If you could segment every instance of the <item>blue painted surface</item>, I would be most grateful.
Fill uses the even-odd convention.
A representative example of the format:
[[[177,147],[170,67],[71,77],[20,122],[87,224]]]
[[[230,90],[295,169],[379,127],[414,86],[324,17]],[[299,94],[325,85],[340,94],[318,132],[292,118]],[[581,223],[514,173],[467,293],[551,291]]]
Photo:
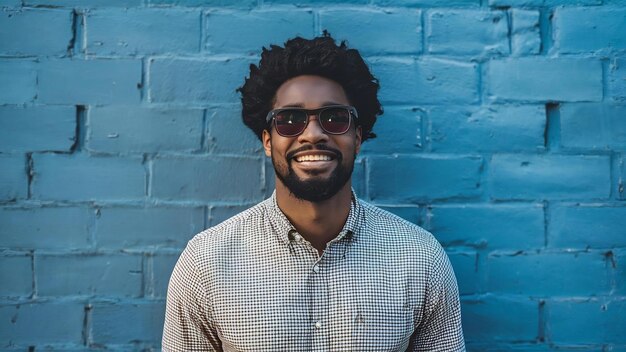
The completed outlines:
[[[513,9],[510,11],[511,29],[511,50],[513,55],[517,56],[538,54],[541,49],[540,18],[540,12],[537,10]]]
[[[4,89],[0,89],[0,104],[21,104],[33,101],[36,95],[37,75],[36,69],[37,65],[34,61],[27,59],[0,59],[0,86]]]
[[[528,200],[543,199],[601,199],[610,197],[610,161],[607,156],[535,155],[494,155],[491,161],[490,182],[493,199],[524,199]]]
[[[582,104],[565,104],[560,108],[561,136],[561,145],[565,147],[593,149],[608,150],[626,150],[626,105],[599,103],[584,103]],[[585,131],[584,135],[579,132]]]
[[[28,179],[25,177],[27,169],[27,164],[25,156],[21,155],[4,155],[0,154],[0,170],[3,170],[0,174],[0,200],[12,200],[22,198],[26,198],[28,193]]]
[[[32,256],[25,254],[18,255],[4,256],[0,257],[0,282],[4,283],[0,287],[0,296],[31,296],[33,289],[32,281],[33,271]]]
[[[256,136],[241,124],[238,88],[252,63],[258,62],[260,48],[300,34],[309,38],[325,29],[362,51],[380,83],[385,112],[373,130],[380,137],[365,143],[355,165],[352,185],[359,196],[433,232],[447,250],[459,284],[468,351],[626,351],[626,191],[626,55],[625,0],[351,0],[339,1],[231,0],[4,0],[0,21],[0,350],[118,351],[159,350],[168,278],[181,250],[194,234],[246,209],[273,193],[274,172]]]
[[[0,106],[0,152],[19,152],[50,151],[69,152],[75,142],[76,120],[76,108],[69,106],[50,106],[46,107],[40,106],[27,108],[11,106]]]
[[[438,106],[433,108],[428,112],[430,125],[430,145],[432,151],[461,153],[470,151],[519,152],[533,152],[542,150],[544,146],[544,137],[546,122],[544,105],[502,106],[476,107]],[[477,144],[478,139],[481,143]]]
[[[19,11],[15,10],[3,11],[0,14],[0,53],[11,55],[61,55],[65,54],[73,36],[72,26],[73,16],[71,11],[67,9],[60,10],[38,9],[27,9]]]
[[[505,12],[501,11],[457,10],[453,11],[447,10],[432,10],[427,13],[426,18],[427,30],[425,34],[428,45],[428,52],[432,54],[457,55],[497,56],[509,53],[508,26],[508,20]]]
[[[375,9],[356,10],[352,9],[320,11],[320,27],[328,31],[338,40],[346,40],[351,47],[358,48],[363,55],[416,54],[422,52],[422,28],[420,22],[421,12],[417,10],[399,9],[389,9],[383,10]],[[385,27],[384,31],[379,30]],[[350,21],[345,20],[350,17]]]
[[[171,9],[136,9],[97,10],[86,14],[86,29],[89,33],[86,45],[86,51],[91,54],[100,55],[123,55],[177,53],[178,54],[200,52],[200,29],[201,23],[199,10],[187,11],[182,11]]]
[[[38,295],[42,297],[53,296],[75,296],[126,297],[139,297],[142,293],[142,259],[140,255],[124,254],[74,255],[62,254],[50,255],[44,254],[35,256],[36,276]]]
[[[86,146],[89,150],[115,153],[124,152],[152,152],[169,151],[192,152],[198,151],[202,148],[203,118],[204,112],[200,109],[149,109],[132,106],[106,106],[91,108],[88,114],[89,133],[87,137]]]
[[[82,104],[137,104],[140,100],[140,91],[142,64],[140,60],[126,59],[111,60],[109,59],[89,60],[76,59],[72,60],[62,59],[64,60],[45,60],[40,63],[40,69],[38,73],[38,101],[47,104],[65,104],[69,105]]]

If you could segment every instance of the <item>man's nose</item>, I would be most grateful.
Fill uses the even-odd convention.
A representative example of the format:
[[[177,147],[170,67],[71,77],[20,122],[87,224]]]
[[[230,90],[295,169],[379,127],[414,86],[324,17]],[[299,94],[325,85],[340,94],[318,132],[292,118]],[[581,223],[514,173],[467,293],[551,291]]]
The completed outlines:
[[[304,131],[299,135],[298,139],[300,143],[309,143],[314,144],[328,140],[328,136],[321,126],[317,115],[310,115],[308,123]]]

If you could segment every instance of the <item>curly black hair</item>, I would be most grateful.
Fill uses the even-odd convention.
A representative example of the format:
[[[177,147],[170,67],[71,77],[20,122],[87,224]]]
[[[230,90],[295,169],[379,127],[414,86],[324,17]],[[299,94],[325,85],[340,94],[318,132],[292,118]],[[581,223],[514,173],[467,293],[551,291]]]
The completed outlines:
[[[333,38],[325,31],[323,35],[309,40],[299,37],[288,40],[283,47],[271,44],[270,49],[263,48],[259,65],[250,64],[250,77],[246,78],[244,85],[236,90],[242,94],[242,117],[245,124],[261,139],[263,130],[267,129],[266,116],[273,107],[276,92],[284,82],[294,77],[302,75],[315,75],[330,79],[340,84],[344,90],[351,104],[358,110],[358,124],[362,130],[362,141],[377,136],[371,131],[377,118],[383,111],[377,96],[379,85],[378,80],[372,75],[363,59],[357,50],[348,48],[343,40],[338,47]]]

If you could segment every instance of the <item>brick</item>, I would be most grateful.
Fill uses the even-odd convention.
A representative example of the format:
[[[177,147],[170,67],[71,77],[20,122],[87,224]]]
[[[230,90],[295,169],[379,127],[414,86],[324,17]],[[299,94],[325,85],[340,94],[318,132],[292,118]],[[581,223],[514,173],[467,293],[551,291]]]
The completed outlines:
[[[412,223],[419,225],[421,224],[421,211],[418,206],[410,205],[380,205],[379,207],[396,215]]]
[[[159,6],[159,5],[184,6],[208,6],[231,7],[236,7],[249,8],[257,6],[257,0],[149,0],[149,4]]]
[[[61,255],[35,255],[35,262],[38,296],[63,296],[72,295],[137,297],[142,294],[142,259],[140,255],[117,254],[65,254]]]
[[[512,7],[541,6],[550,6],[565,5],[569,6],[582,5],[598,5],[602,4],[602,0],[489,0],[488,2],[490,6],[508,6]]]
[[[152,195],[157,198],[164,199],[179,199],[203,201],[259,201],[262,197],[261,177],[262,167],[261,160],[257,158],[243,157],[232,157],[211,156],[207,157],[165,158],[159,158],[154,161],[154,167]]]
[[[82,249],[90,247],[91,214],[89,209],[80,207],[43,207],[41,208],[0,208],[0,236],[2,240],[2,246],[14,249],[26,250],[31,249],[61,249],[65,250]]]
[[[6,107],[0,107],[0,151],[32,152],[37,151],[69,151],[74,143],[76,128],[76,110],[72,107],[38,106],[25,108],[21,107]]]
[[[181,253],[171,254],[166,254],[158,253],[152,259],[152,275],[151,279],[153,291],[151,296],[156,297],[165,298],[166,296],[170,277],[174,267]]]
[[[566,199],[589,198],[607,198],[610,194],[610,159],[605,156],[577,156],[555,155],[494,155],[491,162],[490,179],[492,198],[497,199]]]
[[[427,13],[425,39],[427,43],[427,52],[434,54],[488,56],[509,54],[508,31],[508,20],[506,14],[502,11],[462,10],[432,10]]]
[[[616,300],[612,301],[601,299],[591,299],[583,301],[561,301],[549,302],[548,309],[549,340],[555,343],[580,344],[585,343],[605,343],[626,344],[626,336],[623,332],[623,328],[626,323],[626,300]]]
[[[465,299],[461,301],[463,328],[466,341],[471,342],[487,341],[491,342],[498,341],[533,341],[537,338],[539,319],[539,310],[538,303],[527,298],[516,298],[487,296],[479,299]]]
[[[240,106],[234,107],[222,107],[209,108],[207,111],[208,137],[208,144],[210,152],[219,153],[228,153],[248,155],[257,154],[261,155],[262,148],[262,144],[256,135],[243,123]]]
[[[0,53],[10,55],[62,55],[66,54],[68,47],[72,40],[73,34],[72,30],[73,20],[73,15],[71,11],[65,10],[33,9],[22,9],[18,10],[0,11]]]
[[[363,158],[355,160],[354,168],[351,179],[352,187],[356,194],[358,198],[362,198],[368,200],[367,193],[366,177],[367,173],[366,166],[366,162]]]
[[[264,0],[264,4],[279,5],[293,5],[300,6],[323,5],[335,5],[339,2],[335,0],[295,0],[297,1],[289,0]],[[364,5],[370,2],[367,0],[340,0],[339,3],[348,4],[360,4]]]
[[[512,9],[510,13],[511,15],[511,50],[513,55],[518,56],[539,54],[541,49],[540,18],[540,11],[534,10]]]
[[[467,351],[493,352],[510,351],[533,352],[545,352],[554,351],[549,344],[542,343],[544,344],[533,342],[520,343],[513,341],[509,343],[504,342],[494,343],[490,342],[474,343],[466,343]]]
[[[264,181],[263,185],[264,191],[264,198],[269,198],[275,190],[275,180],[276,178],[275,171],[272,164],[271,158],[265,156],[263,165],[264,167],[263,173]],[[354,183],[355,177],[353,171],[352,181],[354,189],[358,196],[362,195],[365,192],[358,192],[362,190],[360,187],[355,187]],[[364,167],[364,163],[362,163],[362,159],[357,159],[355,162],[355,168],[358,168],[359,166]]]
[[[90,157],[83,154],[68,155],[48,154],[33,155],[34,165],[33,197],[40,199],[75,200],[107,200],[142,199],[145,194],[146,175],[141,158]]]
[[[30,255],[11,255],[7,256],[0,256],[0,281],[2,284],[0,287],[0,296],[18,296],[27,297],[32,294],[33,284],[32,259]]]
[[[553,101],[598,101],[602,99],[602,67],[600,61],[596,59],[559,58],[518,58],[514,59],[493,60],[487,66],[486,72],[487,98],[491,101],[538,101],[542,102]]]
[[[134,303],[119,303],[115,304],[99,303],[94,304],[92,315],[92,328],[91,330],[93,342],[97,344],[126,343],[149,342],[156,342],[160,341],[162,332],[165,313],[165,302],[161,301],[146,301]],[[133,322],[133,324],[120,324],[120,322]]]
[[[611,266],[612,278],[613,286],[612,293],[615,295],[620,295],[624,296],[626,293],[626,249],[615,249],[607,253],[607,258]]]
[[[625,186],[626,178],[626,155],[622,155],[617,162],[617,166],[619,174],[617,184],[617,197],[622,200],[626,198]]]
[[[474,252],[448,252],[448,256],[453,267],[455,275],[456,276],[460,294],[462,295],[480,292],[481,288],[481,282],[482,282],[477,266],[477,254]]]
[[[224,221],[236,215],[253,206],[253,204],[245,204],[241,205],[217,205],[210,208],[209,222],[209,226],[215,226]]]
[[[430,135],[430,145],[432,151],[454,152],[483,151],[503,152],[524,151],[539,151],[544,149],[544,136],[546,124],[546,116],[545,107],[540,105],[508,106],[491,105],[476,107],[460,107],[456,106],[434,107],[429,111]]]
[[[194,11],[170,9],[157,9],[131,8],[129,9],[111,9],[90,11],[86,15],[86,52],[98,55],[120,54],[125,55],[166,53],[185,53],[200,52],[200,42],[201,24],[199,11]]]
[[[430,155],[417,157],[411,156],[373,157],[369,160],[369,194],[371,199],[385,203],[392,201],[397,202],[405,202],[428,199],[464,198],[477,196],[481,194],[480,183],[480,171],[483,160],[479,157],[454,157]]]
[[[184,151],[191,152],[200,150],[203,131],[203,110],[197,109],[180,109],[148,108],[132,106],[103,106],[90,109],[89,114],[87,145],[88,150],[115,152],[149,152],[172,151]]]
[[[626,247],[626,215],[626,207],[621,206],[590,204],[556,204],[551,206],[549,222],[549,229],[548,246],[558,248],[575,248],[580,249],[589,248],[603,248]]]
[[[373,4],[381,6],[422,6],[429,7],[427,6],[438,7],[461,6],[469,6],[476,7],[480,5],[480,0],[373,0]]]
[[[288,10],[256,10],[243,12],[239,11],[210,11],[206,13],[206,33],[204,49],[211,53],[241,53],[253,55],[259,55],[262,47],[268,47],[272,44],[281,45],[288,39],[298,36],[309,38],[314,36],[314,16],[312,10],[302,10],[290,9]]]
[[[609,63],[609,67],[607,81],[607,93],[613,100],[626,101],[626,58],[622,57],[617,58],[613,58]]]
[[[391,106],[385,108],[384,114],[378,118],[374,128],[377,137],[373,139],[368,139],[362,146],[360,153],[364,154],[375,153],[381,154],[394,153],[413,153],[423,150],[422,129],[422,123],[424,116],[424,110],[413,107],[405,107]]]
[[[432,206],[428,218],[428,229],[433,232],[442,244],[448,246],[469,246],[481,248],[500,249],[504,248],[517,249],[543,248],[545,242],[544,227],[544,212],[541,204],[463,204],[461,205],[450,205]]]
[[[477,88],[478,84],[477,65],[473,63],[464,63],[445,59],[429,58],[418,60],[407,58],[374,58],[369,60],[374,74],[380,80],[381,86],[379,97],[383,103],[434,104],[463,103],[472,103],[478,101],[478,93]]]
[[[610,290],[610,278],[604,254],[595,252],[589,253],[548,253],[520,254],[516,253],[510,254],[493,253],[488,256],[487,263],[488,268],[487,283],[488,291],[496,293],[519,294],[538,296],[574,296],[608,294]]]
[[[0,89],[0,104],[20,104],[33,101],[36,95],[37,75],[35,62],[28,60],[6,59],[0,59],[0,87],[11,87],[11,89]]]
[[[240,103],[240,98],[235,90],[244,83],[244,77],[248,74],[250,59],[167,59],[150,59],[150,101],[154,102],[199,103],[205,104],[210,103]]]
[[[40,102],[51,104],[81,104],[140,103],[140,93],[142,65],[140,60],[122,59],[112,60],[108,59],[76,60],[50,60],[42,62],[39,74],[39,93],[38,98]],[[67,84],[59,84],[59,82],[67,82]]]
[[[560,109],[560,121],[561,145],[567,147],[597,149],[626,149],[626,105],[621,105],[597,103],[585,103],[583,104],[564,104]]]
[[[10,200],[22,198],[26,198],[28,194],[28,181],[26,159],[23,155],[4,155],[0,154],[0,170],[3,170],[0,174],[0,200]]]
[[[81,343],[84,317],[84,307],[82,303],[68,301],[70,302],[54,302],[6,304],[0,305],[0,340],[3,341],[3,345],[24,344],[69,343]]]
[[[154,247],[159,248],[167,247],[182,248],[193,235],[201,231],[204,227],[204,210],[200,207],[179,208],[173,207],[145,208],[115,207],[102,207],[97,222],[95,236],[99,248],[114,248],[118,249]]]
[[[626,9],[622,8],[595,8],[570,7],[566,8],[556,8],[554,14],[554,24],[553,28],[555,48],[561,53],[573,53],[617,50],[626,49],[626,36],[622,35],[626,32]]]
[[[321,11],[319,15],[320,28],[327,30],[338,40],[347,40],[349,47],[358,49],[363,55],[416,54],[421,53],[422,43],[421,11],[411,9],[373,9],[361,10],[352,9],[348,10],[335,10]],[[360,23],[356,27],[354,23]]]
[[[25,6],[61,6],[81,8],[89,8],[105,6],[108,7],[126,7],[141,6],[144,2],[141,0],[23,0]]]

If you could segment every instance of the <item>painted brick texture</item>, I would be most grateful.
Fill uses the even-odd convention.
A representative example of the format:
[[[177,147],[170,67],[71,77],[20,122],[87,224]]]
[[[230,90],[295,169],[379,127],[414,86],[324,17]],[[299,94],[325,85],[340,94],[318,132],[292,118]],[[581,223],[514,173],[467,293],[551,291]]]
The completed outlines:
[[[187,241],[196,233],[250,207],[273,193],[274,173],[257,137],[242,124],[238,92],[251,63],[259,62],[260,49],[298,35],[310,38],[325,31],[359,49],[381,84],[380,96],[385,111],[373,130],[379,137],[365,143],[355,165],[352,185],[359,196],[431,231],[445,247],[458,278],[467,351],[626,351],[626,101],[626,2],[619,0],[130,0],[7,0],[0,4],[0,351],[112,351],[159,350],[169,275]]]

